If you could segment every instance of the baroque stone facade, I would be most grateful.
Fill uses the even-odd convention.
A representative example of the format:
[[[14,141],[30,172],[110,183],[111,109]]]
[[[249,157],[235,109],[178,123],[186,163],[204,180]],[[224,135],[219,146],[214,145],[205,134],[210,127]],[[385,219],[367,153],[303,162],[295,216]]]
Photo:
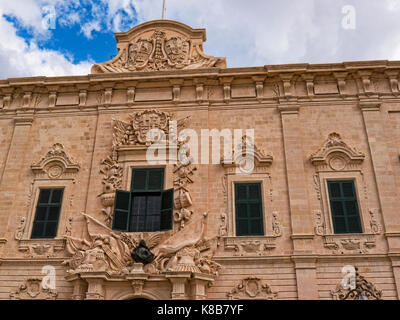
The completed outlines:
[[[116,36],[119,53],[113,60],[93,65],[92,74],[85,76],[17,78],[0,81],[0,299],[325,299],[400,299],[400,219],[397,212],[400,195],[400,61],[369,61],[311,65],[307,64],[274,65],[246,68],[227,68],[225,59],[206,55],[203,51],[205,29],[194,29],[174,21],[159,20],[145,23]],[[164,168],[164,189],[174,190],[172,230],[153,232],[126,232],[113,229],[113,217],[116,190],[130,190],[133,168]],[[217,163],[196,162],[202,150],[185,149],[185,142],[177,138],[184,129],[193,129],[200,138],[201,130],[254,129],[254,138],[244,135],[240,141],[230,141],[237,157],[214,153]],[[327,182],[333,180],[354,180],[362,233],[335,233]],[[239,183],[256,183],[261,185],[262,235],[238,236],[234,185]],[[63,188],[62,203],[55,238],[33,238],[32,233],[40,189]],[[156,258],[146,265],[133,261],[131,254],[143,239]],[[147,153],[154,143],[161,141],[168,163],[148,162]],[[355,266],[354,287],[346,288],[341,281],[347,276],[342,271],[345,266]],[[50,265],[55,274],[55,289],[41,285]],[[243,159],[245,149],[254,161],[250,166]],[[148,136],[156,128],[160,136]]]

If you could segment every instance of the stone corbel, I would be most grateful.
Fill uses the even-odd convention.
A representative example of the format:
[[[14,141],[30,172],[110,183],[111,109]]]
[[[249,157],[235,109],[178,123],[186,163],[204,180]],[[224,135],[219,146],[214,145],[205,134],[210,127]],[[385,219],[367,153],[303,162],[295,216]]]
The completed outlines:
[[[136,91],[136,87],[138,83],[138,81],[129,81],[127,84],[127,103],[129,104],[133,104],[135,100]]]
[[[266,78],[266,76],[253,76],[252,79],[254,81],[256,90],[256,97],[259,102],[260,102],[263,100],[264,96],[264,82]]]
[[[89,86],[84,84],[80,84],[76,85],[76,86],[79,91],[79,95],[78,93],[79,99],[79,107],[83,107],[86,106],[87,101],[87,97]]]
[[[372,83],[370,78],[372,74],[372,71],[362,70],[358,71],[358,73],[360,77],[363,85],[364,93],[368,95],[371,95],[375,93],[373,87]]]
[[[340,95],[343,96],[347,93],[345,91],[346,87],[346,80],[348,73],[346,72],[334,72],[333,74],[337,81]]]
[[[233,80],[233,77],[223,77],[225,78],[220,78],[220,84],[224,85],[223,86],[224,102],[229,103],[229,102],[231,99],[231,84]]]
[[[173,97],[173,101],[174,103],[178,103],[180,101],[181,89],[182,86],[184,82],[185,81],[181,80],[175,79],[177,80],[170,80],[170,82],[173,88],[172,87]]]
[[[393,70],[389,70],[384,73],[388,76],[389,79],[391,90],[394,95],[398,95],[399,93],[399,84],[398,79],[399,75],[399,71]]]
[[[206,80],[200,79],[195,79],[194,83],[196,87],[196,100],[198,103],[202,103],[204,100],[204,81]]]
[[[314,74],[303,74],[302,77],[306,83],[307,94],[311,99],[314,95]]]
[[[6,87],[8,88],[1,88],[1,92],[3,96],[2,107],[4,109],[8,109],[11,107],[12,95],[14,91],[14,88]]]
[[[57,99],[57,95],[59,88],[59,86],[48,86],[48,90],[49,94],[48,99],[49,97],[48,106],[50,108],[54,108],[56,105]]]
[[[280,74],[279,76],[283,83],[284,92],[284,96],[288,98],[292,97],[293,95],[292,89],[293,90],[291,82],[293,75],[292,73],[287,73],[289,74]]]
[[[23,98],[23,103],[22,108],[29,108],[32,100],[32,95],[34,88],[34,86],[23,86],[24,93]]]
[[[102,84],[104,90],[103,95],[103,100],[102,102],[105,107],[106,107],[110,106],[112,102],[113,91],[114,85],[115,87],[115,82],[106,82]]]

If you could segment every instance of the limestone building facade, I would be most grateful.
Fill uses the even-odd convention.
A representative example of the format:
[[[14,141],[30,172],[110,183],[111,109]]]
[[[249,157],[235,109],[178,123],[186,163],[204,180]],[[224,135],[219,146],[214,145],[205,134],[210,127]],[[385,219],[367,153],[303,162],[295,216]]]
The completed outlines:
[[[10,78],[0,81],[0,299],[400,299],[400,219],[398,208],[400,201],[400,61],[372,61],[319,64],[270,65],[244,68],[227,68],[226,59],[206,55],[203,50],[206,34],[204,29],[194,29],[175,21],[157,20],[142,24],[116,36],[119,53],[113,60],[95,65],[87,76]],[[139,263],[131,258],[132,251],[139,246],[142,239],[155,257],[150,263]],[[222,147],[216,153],[214,140],[208,138],[212,132],[223,134],[234,152],[227,155]],[[182,132],[191,133],[190,141],[198,140],[198,150],[181,137]],[[160,143],[152,161],[147,157],[156,139]],[[243,134],[238,140],[233,136],[234,129],[255,134]],[[343,280],[354,276],[356,281],[347,285]],[[166,162],[155,161],[164,153]]]

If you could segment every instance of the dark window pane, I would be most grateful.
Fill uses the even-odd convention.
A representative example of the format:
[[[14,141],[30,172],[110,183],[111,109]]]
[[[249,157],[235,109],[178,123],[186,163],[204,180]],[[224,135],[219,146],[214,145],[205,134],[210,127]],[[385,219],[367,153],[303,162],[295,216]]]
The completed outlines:
[[[147,171],[143,170],[133,170],[133,178],[132,191],[141,190],[139,191],[144,191],[146,188]]]
[[[39,238],[43,236],[44,228],[44,222],[35,222],[33,226],[32,234],[32,238]]]
[[[130,193],[125,191],[117,190],[116,192],[115,209],[128,211],[129,209],[129,207]]]
[[[144,196],[134,195],[132,199],[132,205],[131,214],[134,215],[140,215],[144,216],[146,213],[146,196]]]
[[[46,227],[45,234],[46,238],[54,238],[56,236],[57,228],[57,222],[47,222]]]
[[[147,217],[146,226],[146,231],[149,232],[159,231],[160,229],[160,215],[153,215]]]
[[[354,185],[352,181],[348,182],[345,182],[342,184],[343,194],[344,197],[353,197],[355,196],[354,191]]]
[[[333,220],[334,228],[334,232],[337,233],[346,233],[347,231],[346,232],[345,218],[343,217],[334,217]]]
[[[142,232],[146,231],[145,228],[145,216],[143,215],[139,216],[139,215],[137,216],[131,216],[131,222],[130,231],[133,232]]]
[[[241,236],[245,235],[249,235],[248,224],[248,220],[238,220],[237,227],[237,235]]]
[[[157,195],[153,196],[148,196],[147,199],[147,213],[146,211],[147,216],[152,215],[160,215],[161,205],[161,195]]]
[[[129,231],[127,230],[128,220],[128,213],[125,211],[121,211],[115,210],[113,220],[113,229],[125,231]]]
[[[343,216],[344,214],[343,206],[341,201],[332,201],[331,204],[332,208],[332,212],[333,216]]]
[[[353,216],[355,217],[349,217],[348,220],[348,224],[349,232],[352,233],[360,233],[362,232],[360,224],[360,220],[358,216]]]
[[[149,179],[148,186],[148,190],[162,190],[163,188],[163,171],[161,170],[150,170],[149,173]]]
[[[161,212],[160,223],[160,230],[171,230],[172,228],[172,219],[173,211],[171,210],[164,210]]]
[[[174,189],[170,189],[165,191],[162,193],[161,208],[160,225],[160,230],[171,230],[173,226],[172,220],[174,203]]]
[[[258,184],[252,184],[250,185],[249,186],[249,199],[259,199],[260,197],[260,185]]]
[[[243,200],[247,199],[247,189],[246,185],[237,185],[236,188],[236,195],[235,195],[237,200]]]
[[[39,199],[39,203],[47,204],[49,202],[51,189],[41,189],[40,192]]]
[[[55,207],[50,207],[49,209],[48,220],[53,221],[58,221],[59,211],[59,207],[57,206]]]
[[[63,190],[61,189],[53,189],[51,202],[52,203],[54,204],[59,203],[61,202],[62,194],[63,194]]]
[[[260,205],[258,204],[249,204],[250,216],[252,218],[257,217],[261,217]]]
[[[173,207],[173,200],[174,202],[173,195],[173,189],[169,189],[169,190],[164,191],[162,195],[162,209],[172,209]]]
[[[247,218],[247,204],[244,204],[240,203],[238,204],[237,205],[237,214],[238,218]]]
[[[331,197],[336,198],[337,198],[341,197],[340,188],[340,184],[335,182],[328,182],[329,190]]]
[[[254,219],[252,220],[251,221],[251,234],[256,235],[260,235],[264,232],[263,231],[262,221],[258,219]]]
[[[345,201],[346,210],[347,216],[358,216],[358,212],[357,208],[356,203],[355,201]]]
[[[35,220],[40,221],[44,221],[46,219],[46,215],[47,207],[45,206],[38,206],[37,208]]]

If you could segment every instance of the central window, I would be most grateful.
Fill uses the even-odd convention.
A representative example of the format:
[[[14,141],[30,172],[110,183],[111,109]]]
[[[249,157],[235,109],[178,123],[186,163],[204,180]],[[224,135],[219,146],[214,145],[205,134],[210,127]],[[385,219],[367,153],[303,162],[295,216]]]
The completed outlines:
[[[168,230],[172,230],[173,198],[173,189],[164,190],[164,169],[160,168],[152,168],[150,169],[133,169],[132,173],[131,190],[130,192],[127,191],[117,190],[115,199],[114,210],[113,229],[128,232],[151,232]]]
[[[235,186],[235,199],[236,221],[236,236],[257,236],[264,235],[263,220],[262,208],[261,185],[260,183],[237,183]]]

